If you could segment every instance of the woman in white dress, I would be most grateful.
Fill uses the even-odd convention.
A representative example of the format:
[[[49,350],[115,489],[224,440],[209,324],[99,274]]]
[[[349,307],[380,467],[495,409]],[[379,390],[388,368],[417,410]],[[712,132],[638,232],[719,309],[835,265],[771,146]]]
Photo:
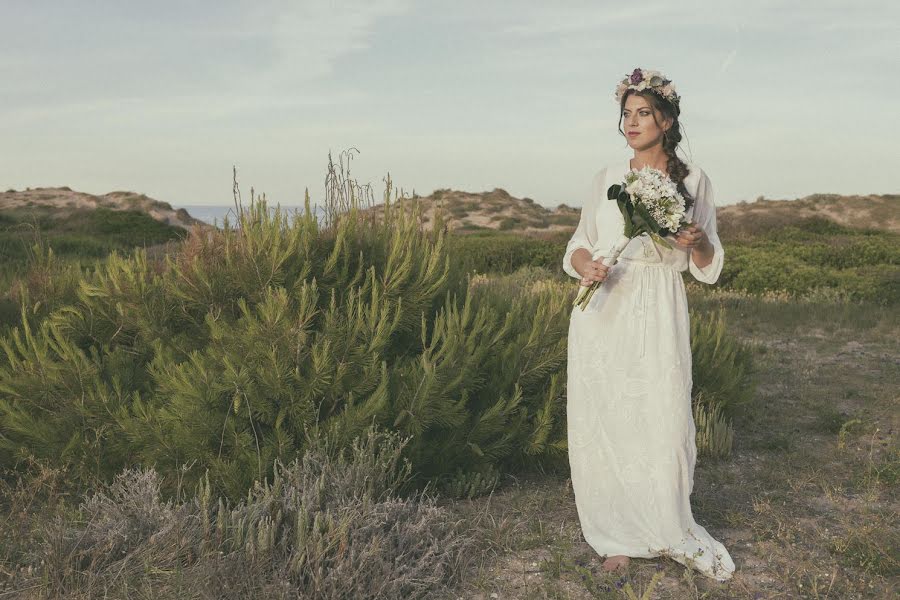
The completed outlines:
[[[695,425],[691,407],[692,371],[689,314],[681,272],[687,270],[701,283],[715,284],[723,267],[724,251],[717,235],[714,196],[709,178],[696,164],[686,164],[674,153],[681,136],[678,119],[680,99],[671,82],[655,71],[637,69],[616,87],[621,119],[633,157],[604,167],[594,176],[591,194],[585,199],[578,226],[566,248],[562,268],[582,285],[603,281],[585,308],[572,307],[568,337],[567,413],[569,461],[578,515],[584,537],[597,553],[607,557],[602,569],[610,571],[627,565],[630,557],[668,556],[721,582],[730,578],[735,568],[727,549],[693,519],[690,503],[696,459]],[[687,200],[687,219],[693,223],[668,238],[674,245],[668,250],[644,234],[630,241],[613,267],[601,265],[602,258],[623,232],[623,218],[615,201],[607,199],[607,190],[613,184],[622,183],[627,172],[648,165],[667,173]]]

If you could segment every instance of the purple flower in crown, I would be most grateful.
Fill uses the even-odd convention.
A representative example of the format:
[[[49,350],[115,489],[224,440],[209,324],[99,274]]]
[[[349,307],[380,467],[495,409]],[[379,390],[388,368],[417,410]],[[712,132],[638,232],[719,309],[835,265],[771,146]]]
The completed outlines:
[[[631,73],[630,80],[631,84],[636,85],[642,81],[643,77],[641,70],[637,68]]]

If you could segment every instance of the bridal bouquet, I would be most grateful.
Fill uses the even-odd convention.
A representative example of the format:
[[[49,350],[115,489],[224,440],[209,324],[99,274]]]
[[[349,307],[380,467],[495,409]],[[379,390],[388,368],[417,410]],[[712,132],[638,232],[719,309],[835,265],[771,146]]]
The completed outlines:
[[[687,224],[685,217],[685,199],[677,190],[676,184],[663,172],[648,165],[639,170],[631,169],[625,176],[624,185],[618,184],[610,186],[607,193],[608,199],[616,201],[624,218],[624,234],[612,245],[602,263],[609,267],[616,263],[620,254],[631,239],[646,233],[655,241],[668,248],[672,247],[663,237],[678,230],[682,225]],[[602,283],[598,281],[583,287],[573,304],[579,306],[584,310],[593,294]]]

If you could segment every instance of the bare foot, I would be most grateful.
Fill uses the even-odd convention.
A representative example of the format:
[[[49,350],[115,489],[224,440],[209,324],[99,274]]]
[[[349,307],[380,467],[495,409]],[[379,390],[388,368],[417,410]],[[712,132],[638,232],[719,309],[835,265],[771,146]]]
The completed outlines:
[[[629,556],[615,555],[607,558],[604,562],[601,567],[605,571],[611,572],[625,567],[629,564],[630,560]]]

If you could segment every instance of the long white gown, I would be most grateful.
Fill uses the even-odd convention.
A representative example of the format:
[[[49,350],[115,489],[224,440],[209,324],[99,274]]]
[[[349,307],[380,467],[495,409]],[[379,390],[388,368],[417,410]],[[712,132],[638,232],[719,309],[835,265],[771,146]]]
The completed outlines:
[[[698,166],[690,163],[685,185],[696,201],[686,215],[704,229],[715,249],[713,261],[702,269],[692,262],[691,249],[662,247],[645,234],[630,241],[586,308],[572,307],[568,339],[567,408],[569,461],[578,515],[585,539],[600,556],[623,555],[642,558],[668,556],[721,582],[730,578],[735,568],[727,549],[694,520],[690,503],[696,458],[695,425],[691,408],[692,368],[688,306],[681,272],[687,269],[698,280],[711,285],[719,278],[725,253],[717,235],[714,195],[710,180]],[[570,261],[577,248],[592,250],[595,259],[603,256],[622,234],[624,221],[615,201],[606,199],[609,186],[621,182],[630,168],[629,159],[601,169],[594,177],[592,189],[583,206],[578,227],[569,242],[562,263],[566,273],[581,280]]]

